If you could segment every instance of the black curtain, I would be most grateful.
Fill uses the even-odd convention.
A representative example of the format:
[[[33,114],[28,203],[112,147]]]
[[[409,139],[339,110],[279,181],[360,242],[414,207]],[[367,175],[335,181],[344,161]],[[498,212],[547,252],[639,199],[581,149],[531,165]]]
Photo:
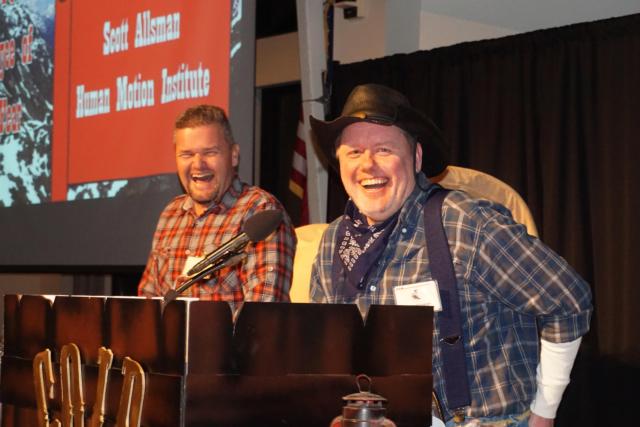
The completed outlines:
[[[513,186],[529,204],[543,240],[563,256],[591,283],[594,296],[595,313],[591,331],[585,339],[557,420],[559,426],[613,425],[631,420],[640,378],[640,323],[635,318],[635,310],[640,310],[640,286],[635,284],[639,274],[635,269],[635,262],[640,262],[640,235],[634,212],[638,212],[640,172],[636,149],[640,134],[640,14],[529,33],[343,65],[335,65],[330,117],[337,117],[350,90],[360,83],[380,83],[396,88],[408,96],[412,104],[426,112],[442,129],[451,146],[452,163],[488,172]],[[330,176],[328,218],[336,218],[342,211],[346,197],[334,190],[342,187],[338,176]]]

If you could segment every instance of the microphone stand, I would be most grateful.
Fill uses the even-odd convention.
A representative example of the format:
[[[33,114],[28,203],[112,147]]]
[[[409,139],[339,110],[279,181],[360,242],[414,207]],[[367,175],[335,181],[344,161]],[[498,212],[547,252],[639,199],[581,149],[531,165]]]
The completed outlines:
[[[189,288],[199,280],[204,277],[205,277],[222,268],[234,265],[241,261],[246,257],[246,253],[242,252],[229,252],[230,257],[226,258],[222,258],[216,262],[206,266],[196,273],[190,276],[187,276],[187,280],[177,288],[168,290],[163,297],[163,307],[178,297],[183,292]]]

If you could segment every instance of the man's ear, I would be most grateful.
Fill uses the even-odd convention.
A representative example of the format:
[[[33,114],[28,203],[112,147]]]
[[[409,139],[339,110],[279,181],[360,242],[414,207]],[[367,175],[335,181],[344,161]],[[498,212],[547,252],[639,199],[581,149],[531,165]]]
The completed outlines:
[[[239,164],[239,160],[240,148],[239,144],[234,144],[231,146],[232,166],[237,168]]]
[[[422,165],[422,145],[417,141],[416,140],[415,159],[415,172],[417,173],[421,171]]]

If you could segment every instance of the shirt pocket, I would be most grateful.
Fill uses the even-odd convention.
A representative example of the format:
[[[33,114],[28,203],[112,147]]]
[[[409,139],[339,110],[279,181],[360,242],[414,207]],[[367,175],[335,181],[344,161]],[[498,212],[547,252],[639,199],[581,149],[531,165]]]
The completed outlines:
[[[172,247],[164,246],[156,248],[152,251],[158,274],[163,277],[167,277],[173,279],[179,276],[184,265],[184,259],[177,259],[177,250]]]

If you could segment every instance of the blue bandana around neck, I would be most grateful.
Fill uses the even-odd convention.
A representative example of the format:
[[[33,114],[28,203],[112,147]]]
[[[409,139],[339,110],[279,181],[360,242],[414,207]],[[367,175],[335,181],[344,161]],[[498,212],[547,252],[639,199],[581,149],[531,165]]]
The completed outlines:
[[[399,211],[386,220],[369,226],[366,219],[350,199],[346,205],[344,217],[338,226],[337,231],[338,244],[334,256],[334,271],[341,265],[346,276],[347,285],[344,290],[345,296],[352,297],[363,291],[369,274],[379,258],[387,244],[388,238],[396,223],[399,215]]]

